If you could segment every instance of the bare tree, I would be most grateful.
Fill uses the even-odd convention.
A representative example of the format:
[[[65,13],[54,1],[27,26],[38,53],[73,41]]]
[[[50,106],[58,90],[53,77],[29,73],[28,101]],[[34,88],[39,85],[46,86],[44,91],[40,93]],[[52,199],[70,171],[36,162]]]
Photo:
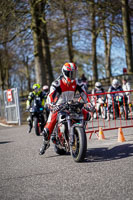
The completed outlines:
[[[69,59],[72,63],[73,62],[74,56],[73,48],[72,39],[72,13],[70,14],[69,12],[70,8],[68,2],[65,0],[63,0],[62,5],[63,12],[65,23],[66,36],[67,40],[67,44]]]
[[[133,73],[133,55],[132,42],[131,31],[130,22],[129,13],[128,0],[121,0],[122,4],[122,11],[123,27],[124,39],[125,43],[126,55],[126,61],[128,69],[128,73]]]
[[[95,1],[91,1],[91,20],[92,32],[91,30],[92,36],[92,60],[93,76],[93,80],[95,83],[98,79],[97,63],[97,57],[96,44],[97,38],[96,23],[96,19],[95,21],[96,16],[96,12],[95,8],[96,9],[95,5]]]
[[[77,63],[80,70],[81,75],[83,71],[88,73],[88,76],[93,74],[93,81],[97,81],[101,74],[106,74],[106,77],[110,77],[114,60],[111,54],[111,50],[117,37],[121,37],[123,43],[123,32],[124,34],[128,72],[132,72],[133,63],[132,58],[133,54],[131,38],[131,31],[133,20],[129,18],[129,13],[132,17],[131,10],[132,1],[122,0],[115,1],[107,0],[54,0],[50,1],[44,0],[15,1],[9,0],[1,0],[0,3],[0,52],[0,66],[1,64],[0,74],[2,87],[8,87],[10,83],[14,84],[13,77],[16,73],[18,77],[16,80],[19,81],[19,76],[20,76],[22,87],[21,85],[22,90],[26,81],[26,89],[30,90],[30,86],[35,76],[30,73],[35,65],[36,81],[42,85],[46,84],[50,85],[54,78],[53,75],[53,71],[55,77],[58,76],[61,70],[61,66],[67,61],[73,61]],[[99,44],[103,43],[104,40],[104,49],[99,49]],[[122,20],[123,22],[123,30],[122,29]]]
[[[36,80],[38,83],[42,85],[47,84],[52,82],[53,80],[53,76],[51,62],[50,54],[48,37],[47,32],[47,27],[45,17],[45,12],[46,0],[36,1],[38,0],[30,0],[31,13],[32,19],[32,26],[34,45],[34,50],[35,62]],[[49,71],[49,77],[48,75],[47,71],[48,73]]]

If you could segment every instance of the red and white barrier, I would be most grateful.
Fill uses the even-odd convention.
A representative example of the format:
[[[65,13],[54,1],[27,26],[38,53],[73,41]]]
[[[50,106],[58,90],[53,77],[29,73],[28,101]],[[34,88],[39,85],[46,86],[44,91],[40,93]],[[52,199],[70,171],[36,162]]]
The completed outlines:
[[[93,114],[91,121],[88,122],[86,128],[86,133],[90,133],[89,139],[90,137],[90,140],[93,133],[94,133],[98,136],[99,129],[102,128],[103,131],[107,131],[122,128],[132,128],[133,126],[133,111],[132,113],[133,103],[132,94],[133,90],[129,90],[131,91],[127,91],[109,92],[94,94],[88,94],[89,99],[92,99],[93,102],[92,102],[95,106],[96,110],[95,115],[95,119]],[[97,108],[97,98],[95,97],[100,96],[98,95],[105,97],[103,98],[107,100],[102,104],[100,106],[101,108],[104,107],[104,103],[106,104],[106,108],[103,109],[107,109],[107,115],[106,117],[99,117],[99,111]],[[113,97],[114,95],[119,98],[119,97],[121,97],[121,101],[118,99],[117,105],[116,106],[116,101]],[[127,92],[130,93],[127,102],[125,97]],[[110,116],[110,109],[112,109],[112,119]],[[120,110],[123,109],[123,112]],[[103,110],[102,108],[101,111]],[[115,115],[117,114],[118,116]],[[117,113],[116,111],[117,109]],[[102,112],[101,115],[102,116]]]

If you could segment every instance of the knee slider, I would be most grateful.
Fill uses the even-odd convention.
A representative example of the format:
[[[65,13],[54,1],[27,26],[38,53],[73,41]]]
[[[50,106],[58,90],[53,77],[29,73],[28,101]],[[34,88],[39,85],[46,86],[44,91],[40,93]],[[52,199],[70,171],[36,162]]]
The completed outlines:
[[[49,133],[49,129],[48,128],[44,128],[43,133],[43,137],[44,135],[45,140],[48,140]]]

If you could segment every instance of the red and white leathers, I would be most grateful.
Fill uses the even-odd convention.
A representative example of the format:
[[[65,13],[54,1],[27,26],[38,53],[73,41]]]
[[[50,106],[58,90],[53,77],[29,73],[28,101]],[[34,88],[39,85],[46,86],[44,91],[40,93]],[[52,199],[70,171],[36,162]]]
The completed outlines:
[[[85,90],[84,85],[83,83],[78,81],[79,80],[72,80],[71,83],[68,84],[64,78],[65,77],[61,76],[53,82],[50,88],[50,92],[48,96],[47,101],[49,104],[54,103],[57,105],[63,104],[64,103],[70,100],[73,100],[76,92],[77,91],[79,92],[81,96],[84,101],[84,103],[86,103],[90,102],[90,101]],[[51,111],[48,118],[47,122],[44,128],[46,128],[49,130],[49,134],[48,139],[50,139],[51,134],[55,126],[57,120],[57,116],[58,112],[53,112]],[[88,115],[88,111],[84,109],[82,109],[83,115],[84,116],[84,120],[86,120]]]

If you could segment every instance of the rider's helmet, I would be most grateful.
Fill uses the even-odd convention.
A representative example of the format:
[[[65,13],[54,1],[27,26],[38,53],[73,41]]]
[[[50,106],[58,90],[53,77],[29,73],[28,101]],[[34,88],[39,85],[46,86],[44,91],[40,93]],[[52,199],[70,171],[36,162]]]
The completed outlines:
[[[40,88],[40,84],[34,84],[32,88],[35,93],[35,94],[39,94],[41,86]]]
[[[95,88],[96,90],[100,90],[102,86],[103,85],[99,82],[96,82],[95,84]]]
[[[48,85],[44,85],[43,87],[43,91],[46,93],[48,93],[49,89],[49,86]]]
[[[112,84],[112,85],[116,90],[119,86],[119,81],[117,79],[113,79]]]
[[[65,79],[67,83],[71,83],[72,81],[76,79],[77,73],[78,70],[76,65],[73,63],[65,63],[62,68],[62,72],[63,76]]]

